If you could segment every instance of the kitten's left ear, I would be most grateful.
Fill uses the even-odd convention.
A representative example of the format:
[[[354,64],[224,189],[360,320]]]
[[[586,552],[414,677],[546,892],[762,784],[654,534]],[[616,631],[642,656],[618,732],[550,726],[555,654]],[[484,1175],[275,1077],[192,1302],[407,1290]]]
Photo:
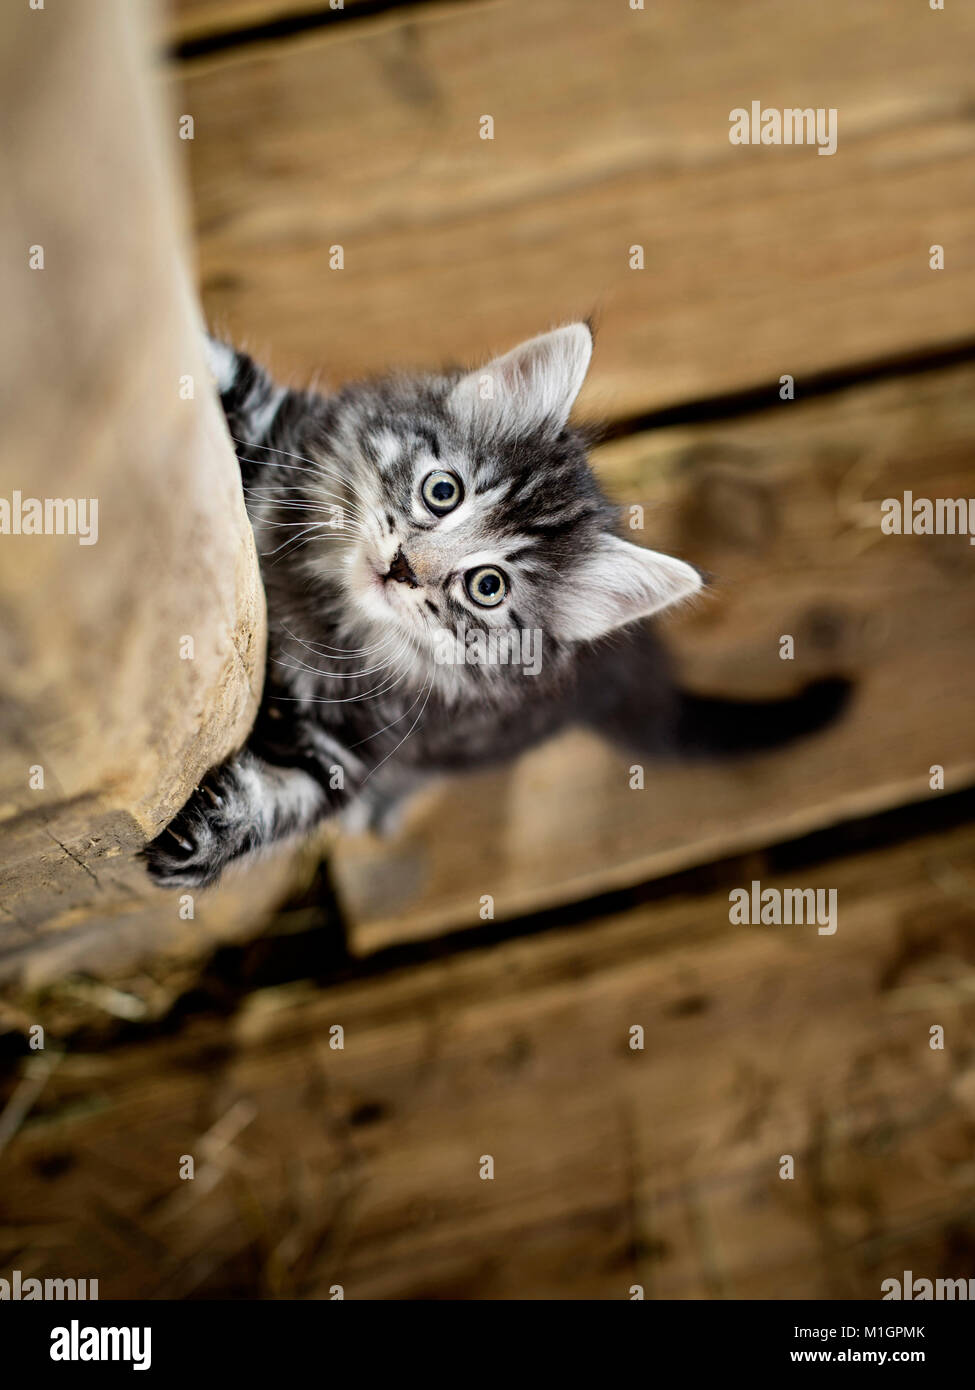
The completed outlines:
[[[701,575],[690,565],[678,559],[634,545],[611,534],[603,534],[595,551],[573,571],[571,593],[567,595],[558,635],[567,640],[589,640],[597,638],[624,624],[644,618],[698,592],[704,584]]]
[[[448,396],[448,407],[465,428],[482,432],[515,435],[546,429],[556,435],[563,429],[587,373],[592,353],[592,332],[586,323],[574,323],[531,339],[460,379]]]

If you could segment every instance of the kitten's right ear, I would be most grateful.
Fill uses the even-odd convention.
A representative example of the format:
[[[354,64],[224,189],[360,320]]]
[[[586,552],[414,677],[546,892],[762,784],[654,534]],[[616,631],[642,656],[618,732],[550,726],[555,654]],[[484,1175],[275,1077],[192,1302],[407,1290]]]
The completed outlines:
[[[448,395],[447,406],[464,428],[472,432],[514,436],[545,430],[557,435],[564,428],[589,367],[593,342],[589,325],[576,322],[531,339],[460,379]]]
[[[612,534],[603,534],[593,550],[576,564],[557,620],[558,634],[565,640],[594,640],[621,626],[647,617],[693,596],[702,588],[703,581],[700,572],[682,560],[632,544]]]

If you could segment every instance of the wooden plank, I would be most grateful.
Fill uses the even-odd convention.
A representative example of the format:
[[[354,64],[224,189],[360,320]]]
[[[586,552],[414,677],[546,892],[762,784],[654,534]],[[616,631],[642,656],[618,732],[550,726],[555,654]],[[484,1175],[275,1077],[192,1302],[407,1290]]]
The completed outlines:
[[[888,496],[968,497],[975,495],[971,445],[975,432],[975,367],[964,367],[874,385],[728,422],[659,431],[622,440],[597,452],[597,468],[617,501],[646,505],[646,544],[687,557],[717,576],[712,594],[665,624],[692,689],[759,699],[785,693],[827,673],[848,670],[860,683],[852,706],[836,729],[782,751],[738,764],[650,767],[643,792],[629,789],[629,770],[636,760],[578,731],[535,751],[512,768],[447,784],[418,798],[396,837],[339,839],[331,861],[357,952],[479,921],[481,895],[492,894],[499,919],[645,880],[929,794],[929,767],[944,765],[947,791],[975,780],[975,731],[971,719],[971,691],[975,682],[975,550],[964,536],[883,536],[879,501]],[[795,636],[795,660],[779,659],[780,635]]]
[[[338,4],[333,0],[173,0],[165,19],[165,31],[171,42],[178,43],[234,33],[254,27],[302,16],[313,16],[327,12],[334,15],[340,9],[352,14],[361,0],[343,0]]]
[[[975,203],[975,129],[967,115],[975,9],[957,4],[939,13],[886,0],[795,6],[760,0],[744,7],[711,0],[634,10],[582,0],[539,0],[534,4],[439,6],[331,27],[306,37],[185,65],[178,108],[196,117],[196,139],[182,146],[189,159],[204,301],[214,323],[299,378],[319,370],[336,379],[389,367],[474,359],[569,317],[597,313],[602,331],[583,409],[614,418],[693,398],[802,375],[970,337],[975,263],[967,248]],[[825,158],[809,147],[737,147],[729,144],[729,111],[754,99],[770,107],[821,106],[838,110],[838,152]],[[936,242],[946,246],[947,270],[931,271],[927,249]],[[629,269],[629,247],[644,246],[646,270]],[[479,139],[480,117],[494,116],[495,140]],[[344,247],[344,270],[329,269],[333,245]]]
[[[641,907],[625,915],[340,986],[258,992],[230,1019],[196,1021],[175,1039],[66,1057],[0,1161],[0,1260],[28,1275],[97,1275],[102,1298],[291,1296],[326,1299],[337,1283],[349,1298],[629,1298],[634,1283],[654,1298],[879,1298],[881,1280],[912,1268],[919,1277],[965,1277],[975,1214],[975,1174],[970,1159],[975,1076],[970,1047],[975,831],[970,827],[872,855],[814,866],[785,881],[761,874],[763,886],[836,889],[837,933],[821,937],[813,926],[731,926],[727,890]],[[181,1154],[196,1156],[195,1181],[177,1179]],[[482,1154],[495,1157],[494,1181],[477,1177]],[[929,1027],[945,1028],[945,1051],[929,1048]],[[782,1154],[795,1157],[794,1180],[778,1177]],[[345,1028],[343,1051],[327,1045],[334,1024]],[[628,1046],[634,1024],[645,1030],[643,1051]]]

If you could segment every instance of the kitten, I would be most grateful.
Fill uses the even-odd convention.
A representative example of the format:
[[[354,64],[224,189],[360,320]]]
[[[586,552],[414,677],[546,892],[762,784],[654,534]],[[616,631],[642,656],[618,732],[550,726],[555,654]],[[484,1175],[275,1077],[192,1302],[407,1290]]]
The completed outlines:
[[[278,387],[249,357],[211,339],[210,363],[238,455],[268,601],[269,647],[264,699],[246,747],[208,775],[170,825],[144,851],[156,882],[181,888],[212,884],[230,863],[345,811],[360,823],[381,827],[404,797],[432,776],[508,760],[569,724],[586,724],[638,754],[695,756],[763,749],[818,728],[838,713],[849,687],[840,680],[819,682],[792,699],[766,704],[713,700],[681,693],[647,618],[698,593],[703,580],[692,564],[621,540],[616,515],[588,466],[584,436],[567,422],[591,360],[589,327],[578,322],[531,339],[480,370],[388,379],[348,386],[330,397]]]

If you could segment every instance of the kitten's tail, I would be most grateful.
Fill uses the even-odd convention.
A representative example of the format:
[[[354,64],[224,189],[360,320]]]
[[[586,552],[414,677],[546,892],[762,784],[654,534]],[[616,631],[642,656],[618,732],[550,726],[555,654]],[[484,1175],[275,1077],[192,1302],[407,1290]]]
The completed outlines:
[[[794,696],[778,700],[754,702],[702,696],[681,692],[672,727],[673,751],[684,758],[705,757],[710,758],[743,755],[771,749],[817,732],[836,720],[848,704],[853,687],[852,682],[839,677],[814,681]]]
[[[813,682],[792,697],[764,701],[753,701],[696,695],[668,685],[636,685],[631,678],[621,690],[609,686],[589,701],[582,720],[622,747],[658,759],[715,759],[743,756],[773,749],[823,729],[839,717],[850,698],[853,686],[847,679],[836,677]]]

